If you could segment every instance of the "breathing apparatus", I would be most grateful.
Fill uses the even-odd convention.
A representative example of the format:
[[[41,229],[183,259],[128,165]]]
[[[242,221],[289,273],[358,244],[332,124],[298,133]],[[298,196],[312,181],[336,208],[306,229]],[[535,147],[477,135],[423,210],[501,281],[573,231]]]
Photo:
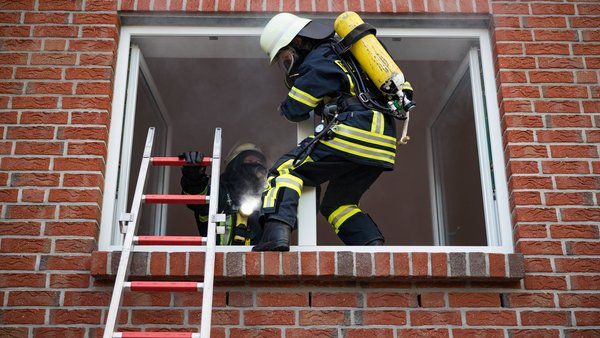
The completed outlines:
[[[358,96],[361,103],[366,106],[369,104],[382,111],[398,119],[405,120],[402,135],[399,141],[400,144],[406,144],[410,138],[406,135],[409,118],[409,113],[415,106],[412,96],[412,87],[405,79],[402,72],[381,43],[375,36],[375,27],[365,23],[355,12],[347,11],[338,16],[334,23],[334,30],[343,39],[332,46],[342,61],[349,62],[352,69],[358,70],[351,57],[342,57],[348,50],[358,62],[360,67],[379,90],[388,100],[387,107],[383,107],[370,99],[360,76],[354,76],[360,92]]]

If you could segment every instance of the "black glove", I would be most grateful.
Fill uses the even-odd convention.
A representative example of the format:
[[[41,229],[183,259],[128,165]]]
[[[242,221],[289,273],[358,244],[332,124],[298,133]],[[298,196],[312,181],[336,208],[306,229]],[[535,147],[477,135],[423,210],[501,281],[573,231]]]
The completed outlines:
[[[193,166],[195,166],[202,162],[203,157],[204,157],[202,153],[197,151],[188,151],[180,154],[178,157],[185,160],[186,164],[190,164]]]
[[[202,162],[203,154],[197,151],[189,151],[180,154],[178,158],[185,160],[186,164],[190,164],[181,167],[182,176],[181,181],[181,185],[184,192],[191,194],[197,194],[202,192],[206,187],[208,183],[208,177],[206,174],[206,166],[199,166],[198,164]]]

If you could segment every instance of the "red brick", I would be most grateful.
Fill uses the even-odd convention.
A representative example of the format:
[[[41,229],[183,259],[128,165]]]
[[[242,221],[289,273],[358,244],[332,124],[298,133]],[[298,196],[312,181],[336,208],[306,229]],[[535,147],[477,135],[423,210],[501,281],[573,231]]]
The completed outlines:
[[[54,25],[48,26],[35,26],[33,32],[33,36],[38,37],[77,37],[78,33],[78,27],[74,26],[60,26]]]
[[[30,82],[27,86],[27,93],[30,94],[73,94],[73,83],[67,82]]]
[[[558,14],[571,15],[575,14],[575,6],[571,4],[557,4],[533,3],[531,6],[532,10],[532,14]]]
[[[600,308],[600,295],[596,294],[589,294],[582,293],[572,294],[564,293],[558,295],[559,299],[559,306],[567,308]]]
[[[500,298],[498,294],[492,293],[457,293],[451,292],[448,294],[449,304],[450,307],[498,307],[500,304]]]
[[[526,176],[513,176],[510,181],[510,186],[515,189],[552,189],[552,179],[548,177]]]
[[[535,111],[537,112],[560,113],[579,113],[581,110],[579,101],[534,101]]]
[[[566,278],[561,276],[544,276],[538,275],[536,276],[532,275],[528,275],[525,279],[525,288],[532,290],[566,290],[567,288]]]
[[[600,260],[591,258],[557,258],[556,261],[556,272],[600,272]]]
[[[312,292],[312,307],[354,307],[358,306],[358,294],[354,293],[344,292],[335,292],[331,293],[327,292]]]
[[[550,226],[550,233],[552,238],[589,238],[594,239],[599,238],[599,234],[598,227],[594,225],[580,224],[582,225],[562,224],[556,224]]]
[[[516,312],[512,311],[466,311],[466,324],[474,326],[513,326],[517,324]]]
[[[90,256],[43,256],[40,269],[47,270],[83,270],[85,271],[90,269]]]
[[[519,224],[516,228],[517,237],[521,239],[526,238],[547,238],[547,233],[545,225],[529,224]]]
[[[104,157],[107,151],[105,143],[101,142],[82,142],[80,143],[68,142],[67,154],[72,155],[100,155]]]
[[[524,49],[522,43],[497,43],[496,46],[496,52],[500,55],[519,55],[523,54]]]
[[[445,293],[441,292],[425,292],[420,295],[420,299],[421,307],[426,308],[439,308],[444,307],[446,306],[445,301]]]
[[[281,338],[281,329],[277,328],[249,328],[251,329],[243,328],[231,328],[230,331],[231,337],[242,338]],[[193,1],[199,1],[195,0]]]
[[[492,12],[495,14],[529,14],[529,8],[528,4],[522,3],[524,4],[516,3],[492,3]]]
[[[394,275],[397,276],[408,276],[409,274],[409,266],[408,253],[393,253],[393,260]]]
[[[58,13],[30,12],[26,12],[25,15],[24,23],[31,24],[66,24],[68,21],[68,13]]]
[[[426,311],[421,310],[417,311],[410,311],[410,323],[412,326],[435,325],[460,325],[462,321],[461,320],[461,316],[459,311],[442,311],[438,310],[434,311]]]
[[[526,73],[523,71],[501,71],[500,74],[500,78],[503,83],[526,83],[527,81]]]
[[[0,287],[7,288],[23,287],[36,288],[41,288],[45,287],[46,283],[46,274],[34,273],[2,273],[0,276]],[[2,257],[0,257],[0,265],[4,267],[4,263]],[[7,263],[11,263],[10,259]]]
[[[30,235],[34,236],[40,234],[41,223],[37,222],[0,222],[0,235]]]
[[[367,329],[357,328],[350,328],[344,330],[344,337],[349,338],[362,338],[366,337],[387,338],[393,338],[393,329],[377,328],[371,328]]]
[[[598,158],[598,153],[596,147],[592,146],[577,145],[569,146],[562,146],[556,145],[550,147],[552,157],[557,158]]]
[[[548,157],[548,153],[545,146],[508,146],[508,152],[511,158],[544,158]]]
[[[586,174],[590,173],[589,166],[587,162],[581,161],[542,161],[542,172],[548,174],[554,173],[571,174]]]
[[[90,283],[90,274],[65,274],[61,273],[59,274],[54,274],[50,275],[50,288],[60,288],[58,289],[66,288],[71,288],[69,289],[78,288],[85,288],[89,287]]]
[[[416,295],[411,293],[389,292],[367,292],[367,307],[401,307],[403,308],[408,307],[417,307],[417,302]]]
[[[528,86],[506,85],[502,85],[501,90],[502,96],[508,98],[540,98],[540,90],[538,86]]]
[[[319,276],[331,276],[335,275],[335,259],[334,252],[319,252]]]
[[[115,49],[115,41],[100,40],[96,40],[88,39],[90,40],[81,39],[79,40],[73,40],[69,41],[69,46],[68,50],[70,51],[89,52],[93,51],[98,52],[113,52]]]
[[[489,265],[490,277],[505,277],[506,275],[506,270],[505,255],[501,254],[490,254],[488,255],[489,259]]]
[[[582,142],[583,140],[582,136],[580,131],[574,130],[540,130],[536,132],[538,138],[538,142],[549,143],[572,142]],[[559,119],[560,123],[581,123],[581,119]]]
[[[0,56],[0,64],[17,65],[23,65],[27,64],[27,54],[23,53],[2,53]],[[13,67],[0,67],[1,72],[0,74],[3,79],[9,79],[13,78]]]
[[[574,83],[574,77],[572,72],[564,71],[529,71],[530,81],[533,83]]]
[[[66,309],[57,309],[55,310],[50,310],[50,324],[61,324],[66,325],[71,324],[75,324],[79,325],[84,324],[101,324],[101,310],[88,310],[78,309],[74,310]]]
[[[539,128],[544,126],[543,120],[539,116],[517,115],[508,115],[504,117],[505,121],[507,127],[513,127],[517,128],[521,127],[532,128]]]
[[[407,321],[406,315],[406,311],[400,310],[362,310],[354,314],[360,318],[360,325],[405,325]]]
[[[591,242],[567,242],[567,250],[568,254],[573,255],[600,255],[600,244]]]
[[[337,329],[329,328],[318,329],[318,328],[311,329],[297,328],[289,328],[285,330],[286,334],[285,338],[294,338],[317,337],[335,337],[337,334]]]
[[[100,187],[103,183],[103,179],[102,175],[98,174],[65,174],[63,181],[63,186],[68,187]]]
[[[294,311],[274,310],[245,310],[243,316],[244,314],[244,325],[273,325],[273,323],[277,323],[277,325],[293,325],[295,322],[295,316]]]
[[[509,165],[512,173],[538,173],[540,172],[538,167],[539,167],[538,163],[535,161],[510,161]]]
[[[103,170],[104,165],[104,161],[100,158],[72,158],[65,157],[61,158],[55,158],[53,169],[55,170],[59,170],[78,171],[76,170],[85,171],[99,171]]]
[[[32,219],[36,218],[45,219],[51,219],[55,217],[56,210],[56,206],[40,205],[14,205],[8,207],[8,219]]]
[[[8,297],[8,306],[27,306],[31,307],[40,306],[59,306],[60,293],[56,291],[10,291]]]
[[[503,56],[498,58],[498,67],[505,69],[536,69],[536,63],[535,58],[531,57],[511,57]]]
[[[578,33],[574,30],[558,30],[545,29],[541,30],[534,30],[534,39],[537,41],[578,41]]]
[[[83,109],[87,108],[92,109],[109,109],[110,105],[110,97],[63,97],[63,109]]]
[[[15,79],[38,79],[57,80],[61,79],[62,70],[60,68],[46,67],[18,67],[16,71]]]
[[[545,193],[546,205],[593,205],[593,198],[591,194],[585,193]]]
[[[3,50],[10,51],[38,51],[42,49],[42,44],[40,39],[4,39],[2,45]]]
[[[536,28],[562,28],[567,27],[566,17],[562,16],[543,16],[545,17],[537,16],[532,16],[528,17],[524,17],[524,23],[525,27]]]
[[[554,254],[559,255],[563,254],[562,245],[559,241],[520,241],[517,245],[518,252],[529,255],[542,254]]]
[[[541,205],[541,197],[540,193],[536,192],[522,191],[515,191],[512,195],[512,199],[515,204],[520,205]]]
[[[77,11],[82,9],[81,5],[82,1],[59,0],[39,0],[39,10],[73,10]]]
[[[45,96],[21,96],[17,97],[14,97],[12,101],[12,108],[17,109],[52,109],[57,107],[58,99],[57,97]]]
[[[4,255],[0,257],[0,266],[2,266],[2,270],[33,270],[35,266],[36,262],[36,257],[31,255]]]
[[[554,295],[551,293],[513,293],[508,296],[509,300],[510,307],[522,308],[527,307],[555,307],[554,300]]]
[[[54,142],[45,142],[17,142],[15,149],[15,154],[34,155],[62,155],[62,143]]]
[[[495,35],[496,40],[500,42],[507,41],[531,41],[533,40],[532,36],[532,32],[529,30],[511,30],[504,29],[500,30],[496,30]]]
[[[2,315],[3,324],[7,325],[14,324],[25,324],[29,325],[34,324],[44,324],[46,309],[4,309]]]
[[[96,244],[95,240],[91,239],[57,239],[55,245],[55,253],[89,253],[96,249]]]
[[[534,140],[534,135],[533,131],[527,130],[507,130],[505,134],[505,138],[507,142],[514,143],[521,143],[525,142],[528,143],[532,143]]]
[[[77,13],[74,15],[73,22],[75,24],[85,24],[102,25],[106,24],[107,25],[113,25],[118,23],[118,17],[116,13],[105,14],[87,13]]]
[[[349,319],[350,315],[349,311],[335,310],[299,310],[299,324],[303,326],[309,326],[332,325],[345,325],[349,324]]]
[[[521,27],[520,20],[518,17],[505,16],[497,16],[493,17],[494,22],[494,26],[498,28],[519,28]]]
[[[49,239],[37,238],[4,238],[1,243],[0,252],[9,253],[40,253],[49,252],[51,247],[51,242]]]
[[[72,338],[81,338],[85,337],[85,328],[67,327],[40,327],[33,329],[34,333],[34,338],[61,338],[65,337]]]
[[[596,326],[600,325],[600,312],[596,311],[576,311],[575,314],[576,325],[579,326]]]
[[[114,56],[112,53],[103,53],[101,54],[97,53],[93,54],[89,54],[81,53],[80,56],[80,66],[108,66],[112,65]]]
[[[309,301],[309,297],[308,293],[304,292],[256,292],[256,305],[264,307],[279,307],[302,306],[308,306]]]
[[[548,326],[561,325],[565,326],[569,325],[570,321],[570,316],[568,312],[564,311],[525,311],[520,313],[522,325],[531,326],[537,325]]]
[[[557,221],[556,211],[555,209],[547,208],[517,208],[515,212],[515,216],[517,221],[533,221],[537,222],[546,221]]]
[[[17,82],[3,82],[5,83],[0,83],[0,93],[5,94],[22,94],[24,86],[23,83]]]
[[[539,68],[548,68],[567,69],[571,69],[584,68],[583,59],[579,57],[539,57],[538,62]]]

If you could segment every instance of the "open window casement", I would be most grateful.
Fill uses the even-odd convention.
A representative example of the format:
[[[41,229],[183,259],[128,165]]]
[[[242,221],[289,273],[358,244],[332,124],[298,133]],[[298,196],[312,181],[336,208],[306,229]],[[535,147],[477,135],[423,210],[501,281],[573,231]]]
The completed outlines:
[[[409,145],[398,147],[395,171],[384,173],[363,197],[360,207],[371,215],[386,238],[386,247],[345,247],[317,210],[318,188],[304,187],[298,214],[298,230],[294,235],[292,250],[311,250],[513,252],[512,235],[497,102],[494,83],[491,49],[488,33],[485,29],[395,29],[388,19],[378,34],[415,89],[416,108],[411,114]],[[157,127],[154,156],[172,156],[188,150],[209,151],[215,126],[223,128],[223,156],[239,142],[253,142],[262,148],[271,164],[313,131],[316,120],[311,119],[298,124],[289,123],[276,111],[287,92],[280,69],[270,66],[258,43],[262,26],[234,27],[235,20],[229,20],[232,26],[212,27],[151,27],[123,26],[121,33],[114,93],[100,240],[100,249],[118,249],[120,242],[118,223],[119,214],[127,210],[141,156],[140,146],[149,126]],[[144,207],[140,226],[145,235],[197,235],[193,213],[182,205]],[[154,168],[145,193],[180,194],[178,167],[167,171]],[[222,251],[249,250],[249,247],[218,247]],[[191,246],[185,250],[200,250]]]

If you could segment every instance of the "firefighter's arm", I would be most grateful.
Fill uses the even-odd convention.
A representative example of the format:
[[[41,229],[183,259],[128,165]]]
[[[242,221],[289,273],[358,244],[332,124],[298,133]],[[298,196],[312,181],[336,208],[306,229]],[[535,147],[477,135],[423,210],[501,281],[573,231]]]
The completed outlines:
[[[297,122],[305,120],[310,117],[310,112],[321,103],[326,96],[335,96],[347,86],[347,79],[342,70],[333,63],[327,60],[316,65],[314,63],[307,66],[301,66],[300,71],[301,75],[295,81],[286,98],[280,106],[281,113],[289,120],[293,122]]]

